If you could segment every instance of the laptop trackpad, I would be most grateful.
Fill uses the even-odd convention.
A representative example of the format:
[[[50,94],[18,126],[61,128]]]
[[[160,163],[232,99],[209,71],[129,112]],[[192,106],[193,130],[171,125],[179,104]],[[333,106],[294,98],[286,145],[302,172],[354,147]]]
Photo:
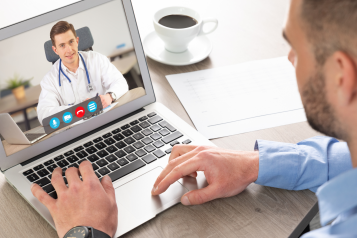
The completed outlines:
[[[158,213],[179,202],[183,194],[189,191],[178,182],[176,182],[169,187],[163,194],[156,196],[151,196],[151,191],[155,181],[163,169],[158,167],[144,174],[125,184],[115,188],[116,199],[118,208],[118,229],[115,237],[125,233],[152,218]]]

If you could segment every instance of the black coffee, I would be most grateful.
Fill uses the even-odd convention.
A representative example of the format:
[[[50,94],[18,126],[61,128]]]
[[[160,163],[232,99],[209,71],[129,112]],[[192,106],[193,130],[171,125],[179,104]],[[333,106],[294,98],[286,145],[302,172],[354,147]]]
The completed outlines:
[[[164,17],[159,20],[159,24],[171,28],[179,29],[186,28],[196,25],[198,23],[197,20],[191,17],[184,15],[169,15]]]

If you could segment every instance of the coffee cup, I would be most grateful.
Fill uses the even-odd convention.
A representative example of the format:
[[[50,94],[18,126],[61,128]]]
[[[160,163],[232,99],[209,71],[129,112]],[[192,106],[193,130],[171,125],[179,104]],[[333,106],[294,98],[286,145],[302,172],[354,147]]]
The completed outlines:
[[[212,18],[202,19],[198,12],[192,9],[185,7],[168,7],[160,10],[155,13],[153,21],[154,27],[157,34],[163,41],[165,44],[166,51],[167,50],[174,53],[180,53],[186,51],[189,43],[197,36],[204,35],[208,34],[212,32],[217,28],[218,24],[218,19]],[[216,23],[210,30],[206,31],[203,30],[203,26],[207,23]]]

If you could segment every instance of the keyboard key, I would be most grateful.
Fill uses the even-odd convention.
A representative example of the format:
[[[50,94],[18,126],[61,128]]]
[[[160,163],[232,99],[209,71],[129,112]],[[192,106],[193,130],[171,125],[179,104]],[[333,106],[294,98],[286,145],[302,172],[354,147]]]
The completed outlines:
[[[134,133],[138,132],[142,130],[142,128],[136,125],[137,126],[134,126],[130,128]]]
[[[135,151],[135,149],[131,146],[127,146],[127,147],[123,149],[129,154]]]
[[[114,145],[119,149],[123,149],[122,148],[126,147],[126,144],[122,141],[119,142]]]
[[[70,164],[65,160],[60,160],[62,161],[57,162],[57,165],[62,168],[67,166],[68,165]]]
[[[113,153],[118,150],[115,146],[111,146],[107,148],[106,147],[106,151],[108,151],[108,153]]]
[[[110,171],[105,167],[98,170],[98,172],[103,176],[109,173]]]
[[[68,168],[72,167],[79,168],[79,165],[76,163],[74,163],[70,165],[69,164]]]
[[[65,176],[65,171],[66,173],[67,168],[63,168],[62,171],[62,176]]]
[[[76,156],[80,158],[84,158],[89,155],[84,151],[81,151],[77,153]]]
[[[44,178],[43,178],[39,180],[36,181],[35,183],[36,183],[42,187],[50,183],[50,180],[46,177]]]
[[[157,140],[161,138],[163,136],[159,135],[161,134],[155,133],[150,136],[152,139]]]
[[[115,143],[116,142],[113,138],[109,138],[104,141],[107,145],[111,145]]]
[[[157,149],[153,146],[151,145],[149,145],[143,148],[148,152],[151,152]]]
[[[103,140],[103,138],[101,137],[99,137],[95,139],[92,141],[95,143],[97,143]]]
[[[100,158],[96,155],[90,155],[92,156],[88,156],[87,158],[90,162],[94,162],[98,160]]]
[[[171,133],[166,129],[162,129],[162,130],[158,132],[163,136],[165,136]]]
[[[170,143],[170,144],[172,147],[177,144],[181,144],[176,140]]]
[[[99,179],[101,176],[99,173],[95,172],[96,175]]]
[[[130,125],[128,124],[125,125],[120,128],[123,130],[130,128]]]
[[[135,152],[135,154],[139,156],[140,157],[141,157],[147,154],[143,149],[141,149]]]
[[[142,158],[143,162],[144,161],[148,164],[156,160],[156,158],[151,154],[149,154]]]
[[[115,155],[110,155],[105,158],[108,162],[112,163],[110,162],[112,162],[118,159],[117,158]]]
[[[48,185],[44,187],[43,186],[43,190],[47,193],[49,193],[55,190],[53,186],[51,185],[53,184],[50,184]]]
[[[140,140],[145,137],[140,133],[136,133],[138,134],[134,134],[133,136],[136,140]]]
[[[28,176],[27,175],[27,179],[31,182],[35,182],[34,181],[40,178],[35,174],[34,173]]]
[[[154,124],[158,122],[163,120],[160,116],[157,116],[153,117],[147,121],[150,122],[152,124]]]
[[[150,129],[155,132],[161,130],[162,128],[160,126],[156,125],[152,126],[151,125]]]
[[[77,157],[74,155],[71,156],[66,159],[71,163],[73,163],[79,160],[78,157]]]
[[[108,152],[104,151],[106,150],[102,150],[97,153],[96,154],[101,158],[105,157],[105,156],[109,155]]]
[[[91,141],[86,143],[85,142],[84,147],[88,147],[92,145],[93,145],[93,141],[92,143]]]
[[[63,154],[67,157],[71,155],[75,153],[71,150],[72,151],[69,151]]]
[[[40,170],[36,173],[41,177],[43,177],[49,174],[49,172],[45,169],[41,169],[43,170]]]
[[[146,129],[141,132],[146,136],[147,136],[153,133],[150,129]]]
[[[171,125],[165,121],[163,121],[159,123],[159,125],[165,128],[166,128],[172,132],[176,131],[176,128],[175,128]]]
[[[157,113],[153,112],[147,115],[148,117],[152,117],[156,115],[156,114]]]
[[[65,185],[66,184],[68,184],[67,178],[65,177],[63,177]]]
[[[178,131],[177,131],[172,134],[163,138],[162,141],[167,144],[183,136],[183,134]]]
[[[60,155],[56,157],[53,159],[56,161],[58,161],[64,158],[64,156],[62,155]]]
[[[133,146],[137,149],[139,149],[145,146],[144,145],[142,142],[138,141],[133,144]]]
[[[47,167],[48,172],[49,171],[52,173],[54,169],[58,167],[56,164],[53,164]]]
[[[108,146],[102,142],[99,143],[95,144],[95,147],[99,150],[103,149],[104,148]]]
[[[136,170],[141,168],[141,167],[145,166],[145,164],[144,162],[140,160],[137,160],[132,163],[126,166],[115,171],[108,175],[111,177],[112,181],[115,181],[127,175],[132,172],[136,171]]]
[[[87,159],[82,159],[77,162],[79,165],[83,162],[88,160]]]
[[[88,148],[87,147],[86,152],[89,152],[87,153],[92,154],[98,151],[97,149],[92,146]]]
[[[112,137],[117,141],[119,141],[125,138],[123,135],[119,134],[116,135]]]
[[[137,159],[138,158],[135,154],[131,154],[126,157],[130,162],[131,160],[131,162]]]
[[[122,131],[118,128],[114,130],[111,132],[114,134],[120,133],[118,132]]]
[[[139,117],[139,121],[144,121],[148,119],[148,117],[144,116],[140,118]]]
[[[144,142],[145,145],[147,145],[151,143],[152,142],[154,141],[150,138],[148,137],[147,137],[141,141]]]
[[[160,141],[157,141],[152,144],[157,148],[159,148],[165,145],[164,143]]]
[[[146,128],[151,126],[152,125],[145,121],[139,124],[142,128]]]
[[[190,144],[192,141],[189,139],[188,139],[184,141],[183,140],[182,144]]]
[[[139,123],[139,121],[137,120],[133,121],[129,124],[133,126]]]
[[[54,161],[52,160],[51,160],[44,162],[45,167],[46,166],[50,166],[49,165],[54,163]]]
[[[134,133],[133,132],[129,130],[126,130],[121,133],[126,137],[130,136]]]
[[[123,166],[129,163],[126,159],[123,158],[119,160],[118,159],[117,163],[122,166]]]
[[[23,173],[24,176],[28,176],[30,174],[34,172],[32,171],[34,170],[30,169],[24,172]]]
[[[154,151],[153,154],[159,158],[161,158],[165,156],[166,155],[163,151],[159,149],[159,150]]]
[[[53,192],[49,194],[52,198],[57,199],[58,198],[57,195],[56,191]]]
[[[80,146],[76,148],[73,150],[76,152],[78,152],[84,149],[84,147],[82,146]]]
[[[165,149],[165,153],[170,154],[172,150],[172,147],[166,150]]]
[[[33,169],[36,171],[40,170],[41,169],[45,167],[41,164],[39,165],[34,167]]]
[[[99,165],[101,167],[102,167],[108,164],[108,162],[104,159],[102,159],[96,162],[98,166]]]
[[[113,136],[112,135],[111,133],[108,133],[102,136],[104,139],[111,137],[109,136]]]
[[[112,163],[108,165],[108,168],[113,171],[119,168],[118,164],[116,163]]]
[[[94,171],[100,168],[94,163],[92,163],[92,166]]]
[[[124,140],[127,144],[135,143],[134,142],[136,141],[131,137],[129,137]]]
[[[119,151],[114,154],[119,158],[121,158],[125,156],[127,154],[122,150]]]

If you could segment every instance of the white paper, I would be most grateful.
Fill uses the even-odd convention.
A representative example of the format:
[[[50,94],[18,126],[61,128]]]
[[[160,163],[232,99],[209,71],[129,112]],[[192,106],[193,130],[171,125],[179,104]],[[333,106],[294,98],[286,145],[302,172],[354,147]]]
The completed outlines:
[[[248,132],[263,129],[299,122],[306,121],[306,117],[301,101],[296,82],[295,72],[293,67],[286,57],[282,57],[272,59],[249,62],[235,65],[181,74],[171,75],[165,76],[191,118],[198,131],[210,139]]]

